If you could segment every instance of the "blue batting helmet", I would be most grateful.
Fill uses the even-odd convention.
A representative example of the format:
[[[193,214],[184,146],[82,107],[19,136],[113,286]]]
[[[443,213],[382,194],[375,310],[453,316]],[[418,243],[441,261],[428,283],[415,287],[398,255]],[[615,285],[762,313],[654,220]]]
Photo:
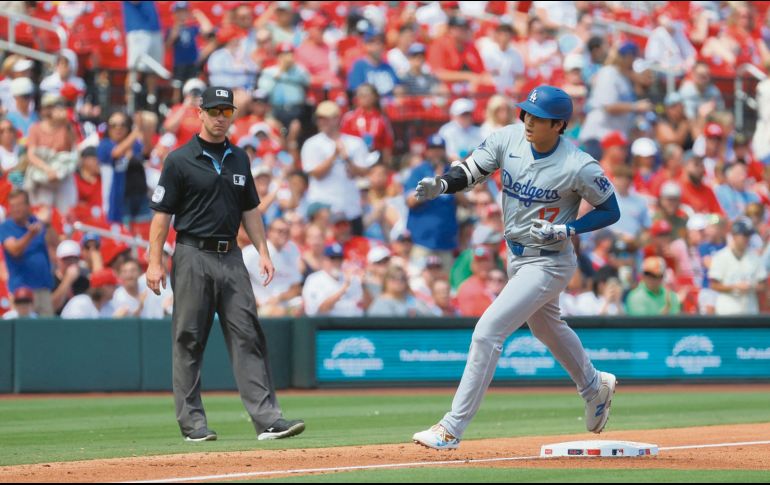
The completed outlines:
[[[515,106],[521,108],[520,118],[523,122],[525,113],[529,113],[540,118],[568,121],[571,119],[573,108],[571,97],[563,90],[549,85],[541,85],[532,90],[528,96],[526,101],[519,103]]]

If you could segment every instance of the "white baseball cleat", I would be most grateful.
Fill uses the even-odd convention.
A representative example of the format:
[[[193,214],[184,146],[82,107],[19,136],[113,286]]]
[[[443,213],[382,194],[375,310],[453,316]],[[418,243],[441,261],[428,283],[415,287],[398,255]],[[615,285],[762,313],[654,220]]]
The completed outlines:
[[[460,440],[451,435],[442,425],[436,424],[428,430],[416,433],[413,437],[413,442],[419,445],[436,450],[454,450],[458,448],[460,443]]]
[[[610,413],[610,409],[616,386],[616,377],[611,373],[599,372],[601,381],[599,391],[595,397],[586,402],[585,413],[586,428],[589,432],[598,433],[602,432],[609,418]]]

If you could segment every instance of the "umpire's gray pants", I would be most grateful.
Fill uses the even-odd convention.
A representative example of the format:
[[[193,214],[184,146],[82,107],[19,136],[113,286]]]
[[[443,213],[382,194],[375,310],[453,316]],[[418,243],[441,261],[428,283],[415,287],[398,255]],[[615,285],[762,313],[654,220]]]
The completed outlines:
[[[176,244],[171,282],[175,297],[173,311],[173,388],[178,423],[184,436],[208,426],[201,398],[201,370],[206,343],[212,326],[215,310],[219,317],[237,385],[243,402],[258,434],[263,432],[282,416],[276,397],[269,368],[265,336],[258,322],[256,302],[239,247],[222,254],[202,251],[188,245]]]

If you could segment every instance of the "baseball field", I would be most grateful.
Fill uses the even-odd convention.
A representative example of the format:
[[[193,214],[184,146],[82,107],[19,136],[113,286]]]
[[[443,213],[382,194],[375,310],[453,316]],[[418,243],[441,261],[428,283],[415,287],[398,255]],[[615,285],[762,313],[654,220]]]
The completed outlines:
[[[651,482],[770,482],[770,386],[715,386],[619,387],[608,428],[601,438],[648,442],[662,447],[658,457],[539,459],[540,446],[547,443],[596,438],[584,432],[582,400],[570,388],[492,389],[458,452],[435,452],[410,443],[411,434],[436,422],[451,404],[452,390],[400,390],[285,392],[278,394],[287,417],[306,419],[307,431],[298,438],[275,442],[258,442],[237,394],[204,394],[210,427],[219,433],[219,442],[183,443],[175,422],[172,396],[162,395],[0,396],[0,421],[4,425],[0,442],[0,482],[161,481],[169,483],[203,481],[376,482]]]

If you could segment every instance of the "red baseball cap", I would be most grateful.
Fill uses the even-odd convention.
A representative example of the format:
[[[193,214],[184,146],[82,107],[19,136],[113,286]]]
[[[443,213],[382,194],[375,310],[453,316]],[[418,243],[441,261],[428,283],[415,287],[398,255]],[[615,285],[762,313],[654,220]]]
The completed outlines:
[[[720,124],[711,122],[707,124],[704,130],[705,136],[708,138],[722,138],[724,135],[724,130]]]
[[[60,94],[66,101],[73,102],[83,93],[76,87],[70,83],[66,83],[61,87]]]
[[[31,303],[34,301],[34,291],[27,287],[21,287],[16,289],[13,293],[13,301],[16,303],[28,302]]]
[[[493,260],[494,256],[492,252],[487,248],[483,246],[480,246],[473,248],[473,260]]]
[[[294,47],[291,43],[287,42],[281,42],[277,47],[277,52],[278,54],[289,53],[293,53],[294,51]]]
[[[306,29],[312,28],[316,28],[325,29],[329,23],[325,16],[319,14],[314,15],[304,23]]]
[[[663,235],[671,234],[673,230],[671,224],[667,221],[663,219],[660,219],[655,221],[652,225],[650,229],[651,234],[653,237]]]
[[[613,131],[604,136],[601,141],[601,148],[606,149],[615,146],[625,146],[629,143],[626,137],[621,131]]]
[[[112,285],[113,286],[117,286],[118,282],[117,278],[114,272],[111,269],[107,268],[95,272],[91,274],[89,282],[91,288],[99,288]]]

